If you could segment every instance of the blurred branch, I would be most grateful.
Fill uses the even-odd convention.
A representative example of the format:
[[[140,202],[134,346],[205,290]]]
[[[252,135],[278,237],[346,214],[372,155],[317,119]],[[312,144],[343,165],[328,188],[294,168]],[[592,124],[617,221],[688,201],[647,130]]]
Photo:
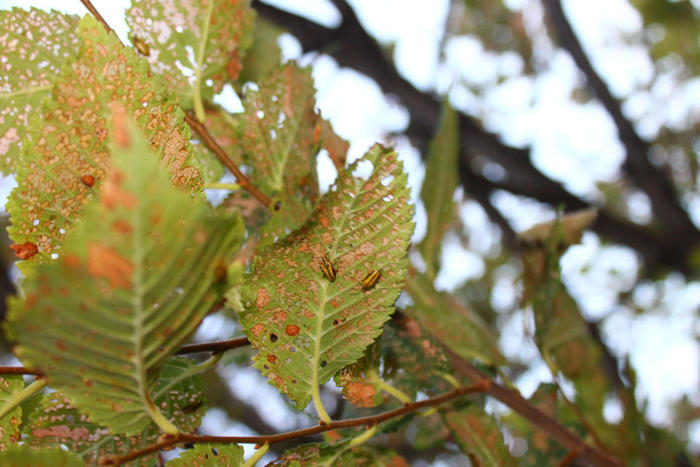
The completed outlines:
[[[162,437],[163,441],[140,450],[134,451],[126,455],[101,460],[101,465],[120,465],[148,454],[162,450],[179,443],[220,443],[265,444],[275,444],[289,440],[307,437],[312,435],[342,428],[355,427],[371,427],[392,419],[417,411],[424,408],[436,407],[444,403],[468,395],[486,392],[490,386],[489,381],[485,380],[470,386],[461,387],[446,393],[423,400],[405,404],[401,407],[378,414],[370,416],[319,424],[311,427],[293,431],[271,435],[253,436],[221,436],[193,435],[181,433],[177,435]]]
[[[305,52],[316,51],[330,55],[342,66],[352,68],[374,79],[385,94],[397,96],[410,115],[410,123],[405,133],[423,151],[434,134],[439,119],[440,101],[436,96],[421,92],[400,75],[377,43],[363,28],[351,8],[342,0],[333,0],[334,4],[342,14],[342,23],[336,28],[327,28],[304,18],[255,0],[253,6],[261,16],[287,30],[298,39]],[[503,189],[515,194],[531,197],[554,206],[564,205],[568,211],[590,207],[589,203],[567,192],[561,184],[547,177],[532,165],[529,148],[516,148],[505,144],[495,135],[484,130],[476,120],[460,113],[459,121],[461,148],[460,178],[465,191],[483,205],[492,220],[503,229],[506,242],[512,248],[518,241],[506,220],[487,201],[493,189]],[[673,216],[674,222],[668,226],[663,222],[652,230],[602,211],[593,226],[594,230],[610,241],[630,246],[639,252],[644,259],[648,272],[652,273],[661,268],[673,268],[685,273],[691,271],[686,253],[700,243],[700,233],[690,222],[685,212],[676,204],[664,212],[665,203],[655,199],[655,211],[661,210],[664,216]],[[668,183],[651,180],[663,177],[645,160],[647,165],[635,160],[633,174],[645,183],[635,180],[641,189],[650,188],[649,197],[663,196],[661,200],[673,200],[672,191],[668,192]],[[486,157],[504,167],[506,176],[497,183],[488,180],[471,165],[477,155]]]
[[[565,14],[560,0],[544,0],[543,4],[549,19],[549,25],[557,37],[559,43],[571,56],[578,67],[585,75],[588,86],[596,95],[615,123],[620,140],[625,147],[626,157],[623,168],[633,182],[649,196],[655,213],[670,233],[693,234],[696,243],[699,232],[678,200],[674,187],[664,172],[652,166],[648,157],[650,148],[648,143],[640,137],[629,120],[623,115],[620,101],[614,97],[606,84],[593,67]]]

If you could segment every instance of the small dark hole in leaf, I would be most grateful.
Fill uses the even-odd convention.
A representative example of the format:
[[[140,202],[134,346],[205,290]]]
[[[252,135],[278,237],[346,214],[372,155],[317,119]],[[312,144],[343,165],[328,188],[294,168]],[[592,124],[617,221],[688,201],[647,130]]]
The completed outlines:
[[[322,367],[325,367],[327,365],[327,361],[326,360],[322,360],[320,363],[321,368]]]
[[[291,353],[295,353],[296,351],[295,347],[291,347],[290,350]]]
[[[281,201],[279,200],[277,201],[276,201],[273,207],[274,211],[279,211],[281,207]]]
[[[216,447],[212,447],[212,453],[216,456],[218,456],[218,449]]]
[[[183,445],[184,449],[193,449],[194,447],[194,443],[186,443]]]
[[[293,379],[291,380],[292,384],[297,384],[297,380]]]
[[[334,319],[332,323],[334,325],[332,326],[337,326],[339,324],[339,320],[338,319]]]
[[[271,332],[270,337],[271,342],[276,342],[278,340],[278,336],[276,334],[272,333]]]

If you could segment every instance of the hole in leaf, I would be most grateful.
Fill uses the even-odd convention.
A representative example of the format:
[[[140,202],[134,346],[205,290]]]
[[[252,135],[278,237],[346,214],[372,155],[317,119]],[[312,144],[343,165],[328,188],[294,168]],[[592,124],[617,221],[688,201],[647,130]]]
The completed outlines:
[[[362,160],[358,162],[356,167],[352,173],[353,177],[360,178],[364,180],[368,179],[372,173],[373,167],[372,163],[366,160]]]
[[[278,340],[278,336],[276,334],[272,333],[270,335],[270,341],[274,343],[275,342]]]
[[[258,110],[256,113],[256,117],[259,119],[263,119],[264,117],[264,112],[262,110]]]
[[[40,220],[38,219],[34,219],[32,222],[32,223],[34,226],[38,226],[40,222]]]
[[[387,195],[382,198],[384,202],[391,202],[394,198],[394,196],[392,195]]]
[[[216,447],[212,447],[212,453],[216,456],[218,456],[218,449]]]
[[[384,186],[388,186],[393,182],[394,178],[394,176],[392,175],[388,175],[382,179],[380,183]]]
[[[322,367],[325,367],[327,365],[327,361],[326,360],[322,360],[320,363],[321,368]]]

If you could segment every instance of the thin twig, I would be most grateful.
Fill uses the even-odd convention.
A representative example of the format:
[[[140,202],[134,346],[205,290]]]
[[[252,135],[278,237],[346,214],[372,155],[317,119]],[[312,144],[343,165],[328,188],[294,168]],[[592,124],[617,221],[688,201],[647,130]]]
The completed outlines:
[[[102,23],[108,32],[116,34],[112,28],[108,24],[100,14],[97,9],[93,6],[90,0],[81,0],[82,3],[91,14],[101,23]]]
[[[29,375],[44,376],[40,371],[24,367],[18,366],[0,366],[0,375]]]
[[[265,207],[269,209],[271,205],[271,201],[269,197],[257,188],[240,170],[230,157],[226,153],[211,135],[203,124],[195,117],[186,112],[185,120],[204,143],[217,157],[221,163],[225,165],[236,178],[240,186],[252,196],[262,203]]]
[[[209,352],[216,354],[240,347],[246,346],[250,344],[250,342],[247,337],[243,337],[239,338],[229,340],[183,345],[176,353],[177,355],[204,352]]]
[[[328,431],[344,428],[359,426],[371,427],[388,420],[402,416],[426,407],[434,407],[468,394],[487,392],[491,384],[490,380],[486,379],[473,385],[459,388],[444,394],[420,401],[407,404],[399,408],[376,415],[346,420],[334,421],[327,424],[321,424],[307,428],[279,434],[255,436],[217,436],[182,434],[167,438],[156,444],[125,455],[102,460],[101,465],[119,465],[124,463],[183,442],[192,443],[236,443],[261,445],[266,444],[273,444],[292,439],[300,438]]]

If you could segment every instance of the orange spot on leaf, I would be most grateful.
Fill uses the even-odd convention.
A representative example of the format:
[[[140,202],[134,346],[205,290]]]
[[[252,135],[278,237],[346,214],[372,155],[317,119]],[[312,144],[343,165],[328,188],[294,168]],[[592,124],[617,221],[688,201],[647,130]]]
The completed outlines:
[[[38,248],[34,243],[30,242],[26,242],[21,244],[13,244],[9,247],[16,252],[17,257],[23,260],[28,259],[34,256],[38,253]]]
[[[257,324],[251,328],[251,333],[255,336],[257,337],[258,336],[262,333],[264,329],[264,325],[260,323]]]
[[[104,206],[110,210],[115,208],[120,204],[129,209],[132,209],[136,204],[136,197],[121,188],[121,184],[123,179],[123,174],[116,170],[113,170],[109,177],[102,187],[102,196],[101,201]]]
[[[299,331],[299,326],[295,325],[288,325],[285,330],[286,334],[290,336],[294,336],[298,335]]]
[[[88,246],[87,265],[88,273],[96,277],[108,279],[112,287],[118,287],[127,288],[130,284],[130,279],[134,268],[133,263],[108,246],[97,243],[90,243]]]
[[[274,363],[276,361],[277,357],[273,354],[268,354],[267,357],[267,361],[271,363]]]
[[[91,175],[88,174],[81,176],[81,180],[85,186],[89,187],[93,187],[95,183],[95,177]]]

